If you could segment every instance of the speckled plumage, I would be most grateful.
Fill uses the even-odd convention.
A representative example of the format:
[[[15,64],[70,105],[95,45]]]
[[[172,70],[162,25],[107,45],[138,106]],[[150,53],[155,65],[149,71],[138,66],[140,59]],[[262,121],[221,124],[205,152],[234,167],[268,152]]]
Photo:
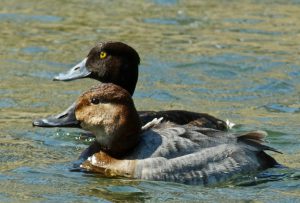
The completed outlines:
[[[81,108],[77,108],[76,116],[82,123],[84,128],[88,123],[91,127],[90,129],[96,135],[104,138],[102,129],[107,127],[113,129],[113,131],[105,131],[113,144],[107,146],[106,142],[99,143],[102,147],[99,152],[95,153],[80,166],[84,169],[94,172],[99,172],[107,176],[122,176],[140,179],[170,181],[188,184],[202,184],[206,185],[220,182],[231,178],[239,174],[249,173],[272,167],[278,163],[275,160],[264,152],[264,150],[277,151],[267,146],[263,145],[263,139],[267,133],[261,131],[257,131],[239,134],[231,133],[208,128],[201,128],[194,125],[180,125],[169,122],[165,122],[159,123],[160,120],[155,120],[141,129],[139,122],[134,124],[137,118],[137,112],[135,111],[133,102],[128,102],[129,96],[127,92],[121,88],[112,84],[102,84],[82,95],[77,104]],[[108,94],[113,94],[114,91],[118,91],[117,101],[111,103],[108,108],[116,108],[120,110],[112,111],[106,108],[108,102],[105,98],[110,98]],[[121,112],[127,112],[125,117],[126,122],[120,122],[120,119],[116,119],[107,126],[106,125],[107,114],[112,118],[116,118]],[[103,96],[105,103],[94,105],[88,103],[94,97],[101,99]],[[130,138],[133,145],[129,145],[125,141]],[[124,146],[122,150],[114,145]],[[86,114],[89,111],[98,113],[94,114]],[[108,89],[111,91],[104,93],[102,92]],[[127,132],[127,128],[131,130],[129,135]],[[128,136],[125,140],[123,135]],[[97,120],[98,124],[93,123]]]
[[[102,159],[96,159],[98,152],[94,155],[81,166],[84,168],[96,172],[101,172],[107,175],[104,171],[110,171],[110,176],[122,176],[140,179],[178,182],[188,184],[201,184],[205,185],[217,183],[230,179],[239,174],[249,173],[271,167],[277,164],[275,160],[263,151],[264,145],[260,144],[255,145],[251,145],[246,135],[235,134],[208,129],[188,126],[180,126],[169,123],[164,123],[142,133],[140,137],[140,141],[137,147],[122,159],[115,159],[113,163],[100,164]],[[127,167],[120,167],[126,165]]]
[[[153,180],[173,181],[188,184],[210,184],[223,181],[233,177],[234,175],[239,174],[253,172],[264,168],[268,165],[273,165],[277,163],[269,156],[260,156],[262,151],[257,145],[257,147],[246,144],[240,136],[231,133],[227,133],[210,129],[203,129],[195,127],[173,125],[172,127],[168,126],[163,126],[155,128],[143,133],[138,147],[126,158],[131,159],[136,159],[136,167],[134,173],[134,178]]]

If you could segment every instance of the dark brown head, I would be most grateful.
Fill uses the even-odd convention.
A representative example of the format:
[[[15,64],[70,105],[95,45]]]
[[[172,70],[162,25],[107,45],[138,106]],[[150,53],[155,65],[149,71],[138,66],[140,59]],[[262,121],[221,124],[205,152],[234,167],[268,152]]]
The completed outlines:
[[[76,79],[89,77],[97,80],[104,83],[112,83],[120,86],[128,91],[132,95],[134,92],[138,77],[138,67],[140,60],[138,53],[131,47],[121,42],[104,42],[98,44],[92,48],[86,58],[66,73],[60,74],[53,79],[67,81]]]

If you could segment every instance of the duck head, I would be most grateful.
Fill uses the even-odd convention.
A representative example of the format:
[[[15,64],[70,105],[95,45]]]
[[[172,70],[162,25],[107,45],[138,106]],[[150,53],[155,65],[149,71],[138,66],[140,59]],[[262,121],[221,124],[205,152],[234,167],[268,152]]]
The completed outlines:
[[[141,131],[141,124],[131,96],[127,91],[116,85],[109,83],[102,83],[92,88],[80,96],[75,105],[75,113],[76,121],[79,122],[82,128],[91,132],[95,135],[97,141],[100,145],[102,150],[114,156],[119,157],[125,154],[137,144],[139,140],[139,135]]]
[[[59,74],[58,76],[54,77],[54,80],[61,81],[68,81],[83,78],[92,78],[104,83],[113,83],[118,85],[122,87],[128,91],[132,95],[135,89],[138,77],[138,67],[140,60],[138,53],[131,47],[121,42],[104,42],[98,44],[90,50],[89,54],[79,63],[70,69],[68,72]]]

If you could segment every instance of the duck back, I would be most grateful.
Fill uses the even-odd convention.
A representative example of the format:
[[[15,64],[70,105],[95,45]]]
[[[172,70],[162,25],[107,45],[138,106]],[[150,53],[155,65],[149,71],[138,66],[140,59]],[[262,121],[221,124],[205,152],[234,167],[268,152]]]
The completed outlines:
[[[251,139],[245,135],[236,134],[205,128],[200,128],[193,126],[187,126],[170,125],[165,123],[158,127],[147,131],[142,134],[140,144],[132,153],[128,158],[137,160],[134,175],[134,177],[139,179],[158,180],[177,182],[188,184],[204,184],[202,185],[212,184],[224,181],[234,177],[235,175],[249,173],[272,167],[278,163],[275,160],[264,152],[264,150],[275,150],[262,144],[260,139],[253,137]]]

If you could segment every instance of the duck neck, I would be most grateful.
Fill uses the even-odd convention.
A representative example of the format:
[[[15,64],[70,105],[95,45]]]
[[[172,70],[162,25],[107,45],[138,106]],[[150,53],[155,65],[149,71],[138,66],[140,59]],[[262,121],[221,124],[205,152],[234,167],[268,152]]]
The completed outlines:
[[[118,122],[114,122],[114,124],[110,125],[106,125],[103,130],[105,134],[106,140],[103,143],[103,136],[96,136],[97,140],[101,146],[101,150],[105,152],[111,156],[117,158],[123,157],[124,156],[134,149],[140,140],[141,128],[141,123],[138,114],[134,108],[133,112],[125,112],[118,118]]]
[[[88,76],[103,83],[112,83],[119,86],[123,88],[129,92],[131,96],[133,95],[135,90],[138,78],[138,67],[135,67],[135,68],[132,74],[130,71],[122,71],[125,72],[121,75],[114,75],[103,77],[101,76],[99,79],[99,75],[95,73],[92,73]]]
[[[132,64],[130,65],[124,65],[124,67],[121,67],[122,73],[116,81],[115,79],[115,84],[116,84],[125,89],[129,92],[131,96],[133,95],[135,90],[138,78],[138,65],[136,64]],[[130,71],[128,70],[131,69]],[[128,68],[129,67],[131,68]]]
[[[126,79],[123,79],[121,80],[116,82],[113,84],[120,85],[118,86],[122,87],[127,90],[130,93],[131,97],[134,93],[137,81],[138,80],[133,81],[135,80],[130,80],[133,82],[128,82],[128,78],[126,82]]]
[[[136,147],[139,142],[140,138],[140,131],[136,131],[134,132],[129,132],[120,136],[120,138],[113,140],[112,141],[110,145],[103,146],[101,147],[101,151],[103,151],[110,155],[111,156],[117,158],[121,158],[125,156],[129,153]]]

